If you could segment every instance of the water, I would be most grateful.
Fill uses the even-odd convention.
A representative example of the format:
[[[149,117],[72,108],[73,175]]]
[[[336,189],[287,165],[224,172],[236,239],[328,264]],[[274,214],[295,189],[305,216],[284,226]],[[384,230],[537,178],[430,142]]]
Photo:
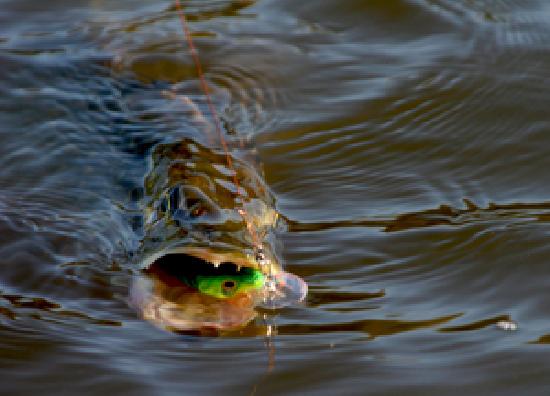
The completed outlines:
[[[310,287],[307,303],[266,314],[234,337],[187,337],[162,331],[138,318],[127,302],[141,236],[140,192],[154,145],[198,132],[195,120],[163,92],[175,84],[201,106],[205,103],[171,2],[97,0],[40,2],[5,0],[0,1],[0,228],[2,232],[0,286],[0,362],[4,394],[243,394],[450,395],[467,393],[485,395],[546,394],[550,329],[546,276],[550,212],[548,86],[550,75],[550,5],[544,0],[454,0],[194,1],[184,2],[216,104],[231,129],[254,144],[279,212],[289,220],[288,230],[280,232],[285,269],[305,279]],[[263,334],[274,332],[267,346]]]

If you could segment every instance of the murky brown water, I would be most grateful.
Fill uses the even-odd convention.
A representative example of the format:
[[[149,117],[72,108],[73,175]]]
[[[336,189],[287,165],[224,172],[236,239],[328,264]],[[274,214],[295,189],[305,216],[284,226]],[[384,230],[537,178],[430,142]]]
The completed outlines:
[[[142,234],[142,213],[138,203],[154,145],[199,135],[188,113],[161,92],[175,84],[201,106],[205,106],[173,6],[169,1],[54,1],[4,0],[0,4],[0,340],[1,394],[70,394],[193,395],[197,394],[318,395],[410,394],[425,395],[545,395],[548,389],[550,328],[548,291],[550,218],[550,116],[550,3],[544,0],[258,0],[197,0],[184,2],[217,107],[231,130],[253,140],[280,213],[290,220],[288,230],[280,233],[286,269],[304,278],[311,288],[306,305],[282,309],[266,319],[278,329],[270,350],[264,343],[265,322],[255,321],[236,337],[205,338],[170,334],[140,319],[126,302]],[[519,325],[516,331],[504,331],[496,324],[510,319]]]

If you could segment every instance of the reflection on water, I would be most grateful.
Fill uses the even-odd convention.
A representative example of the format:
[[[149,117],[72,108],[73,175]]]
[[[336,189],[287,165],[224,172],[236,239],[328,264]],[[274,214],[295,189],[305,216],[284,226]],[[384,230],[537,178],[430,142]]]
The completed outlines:
[[[289,227],[292,232],[319,231],[335,228],[354,227],[374,227],[379,228],[386,232],[394,232],[418,228],[437,226],[463,225],[471,222],[482,221],[494,221],[503,220],[507,222],[518,222],[549,221],[550,203],[524,203],[498,204],[491,203],[485,208],[480,208],[468,199],[464,199],[465,209],[454,208],[443,204],[439,208],[424,210],[417,212],[401,214],[392,219],[377,218],[367,219],[339,220],[324,222],[309,222],[289,221]]]
[[[547,114],[550,53],[549,4],[542,0],[392,0],[299,2],[292,0],[192,0],[184,2],[199,53],[231,146],[253,196],[260,197],[254,207],[269,233],[274,257],[289,271],[306,280],[310,288],[306,303],[266,312],[240,300],[239,309],[216,302],[212,312],[225,312],[228,324],[243,323],[215,338],[168,333],[139,318],[129,304],[129,293],[143,259],[176,239],[182,223],[197,241],[211,241],[219,247],[242,242],[223,191],[231,187],[211,141],[204,137],[208,124],[206,105],[171,2],[92,0],[36,2],[4,0],[0,12],[0,233],[0,362],[5,393],[138,394],[400,394],[545,394],[549,366],[546,356],[549,333],[547,290],[550,187],[547,178],[550,121]],[[187,176],[191,165],[218,179],[205,212],[204,222],[165,207],[155,188],[170,190],[167,202],[189,192],[189,182],[176,188],[173,182]],[[157,289],[161,306],[183,291],[151,278],[144,291]],[[157,155],[195,142],[198,156],[164,161]],[[191,181],[205,192],[209,180],[192,176]],[[517,323],[517,331],[504,331],[503,323]],[[203,298],[192,292],[179,295],[189,299]]]

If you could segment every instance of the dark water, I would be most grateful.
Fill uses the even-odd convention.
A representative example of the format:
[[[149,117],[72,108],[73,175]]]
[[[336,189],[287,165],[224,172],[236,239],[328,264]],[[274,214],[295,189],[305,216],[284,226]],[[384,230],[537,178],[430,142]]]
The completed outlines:
[[[138,203],[153,146],[198,132],[187,112],[161,92],[175,85],[205,107],[173,7],[169,1],[122,0],[56,1],[4,0],[0,2],[0,370],[3,394],[67,394],[196,395],[200,394],[423,395],[543,395],[548,393],[550,327],[548,290],[550,218],[550,116],[550,3],[544,0],[258,0],[197,0],[184,2],[217,107],[232,130],[254,141],[281,213],[292,221],[281,237],[286,268],[306,279],[311,289],[306,305],[280,310],[266,319],[278,330],[270,349],[257,331],[237,337],[207,338],[180,336],[164,332],[139,319],[126,303],[142,221]],[[515,321],[517,331],[501,330],[498,321]]]

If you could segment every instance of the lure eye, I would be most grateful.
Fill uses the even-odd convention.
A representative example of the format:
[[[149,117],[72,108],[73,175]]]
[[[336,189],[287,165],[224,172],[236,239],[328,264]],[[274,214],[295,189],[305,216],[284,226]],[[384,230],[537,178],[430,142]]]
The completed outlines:
[[[229,295],[233,293],[234,293],[236,286],[236,282],[232,280],[225,280],[222,284],[222,290],[225,295]]]

